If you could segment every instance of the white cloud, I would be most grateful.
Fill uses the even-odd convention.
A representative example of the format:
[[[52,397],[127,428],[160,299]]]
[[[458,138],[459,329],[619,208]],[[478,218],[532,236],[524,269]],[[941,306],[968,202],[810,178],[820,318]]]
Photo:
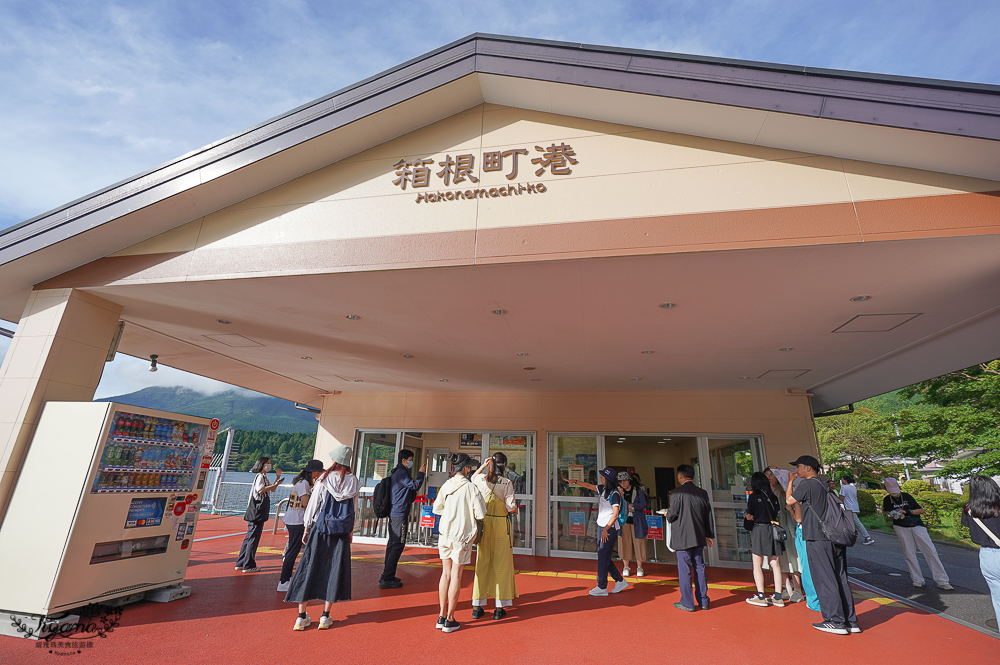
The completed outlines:
[[[208,395],[230,390],[235,390],[249,394],[254,393],[241,388],[159,364],[156,372],[149,372],[150,362],[121,354],[116,354],[115,361],[106,364],[100,383],[96,389],[95,398],[106,398],[131,393],[147,387],[158,386],[166,387],[179,386],[188,388],[202,394]]]

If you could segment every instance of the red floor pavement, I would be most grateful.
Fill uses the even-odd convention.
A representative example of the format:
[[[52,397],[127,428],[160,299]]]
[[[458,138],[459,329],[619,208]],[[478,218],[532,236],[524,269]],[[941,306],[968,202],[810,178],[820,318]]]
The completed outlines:
[[[1000,664],[1000,640],[862,590],[856,590],[857,610],[864,634],[845,636],[822,634],[809,626],[820,617],[801,603],[783,608],[760,608],[747,605],[749,572],[709,568],[711,610],[687,614],[672,607],[679,598],[675,567],[647,564],[648,577],[615,596],[596,598],[586,594],[594,585],[595,561],[515,556],[520,597],[505,619],[494,622],[491,612],[477,622],[470,619],[472,571],[466,572],[458,618],[463,628],[449,635],[435,630],[439,568],[435,550],[407,548],[398,571],[406,586],[400,590],[381,590],[377,585],[383,549],[362,544],[353,547],[353,601],[333,605],[334,629],[316,631],[321,604],[309,606],[314,625],[304,632],[291,631],[297,611],[275,591],[285,536],[267,531],[262,539],[257,559],[264,572],[249,574],[234,571],[233,563],[242,538],[233,535],[195,543],[187,578],[192,597],[166,604],[144,602],[124,607],[119,626],[105,638],[81,644],[48,644],[8,637],[0,638],[0,663],[174,663],[181,665],[208,663],[303,663],[315,658],[343,664],[426,663],[602,663],[613,662],[760,663],[873,662]],[[203,517],[195,537],[206,538],[244,531],[241,518]]]

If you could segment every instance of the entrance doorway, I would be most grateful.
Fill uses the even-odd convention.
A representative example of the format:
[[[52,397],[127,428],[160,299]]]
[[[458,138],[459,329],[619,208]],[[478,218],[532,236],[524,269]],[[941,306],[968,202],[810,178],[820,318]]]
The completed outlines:
[[[550,434],[549,447],[551,452],[550,513],[550,553],[556,556],[584,558],[596,558],[597,532],[597,497],[591,491],[566,483],[572,478],[595,484],[598,470],[606,466],[637,475],[647,494],[649,513],[669,508],[669,491],[675,488],[677,468],[684,463],[695,468],[695,483],[709,492],[717,537],[714,546],[707,551],[707,562],[711,565],[726,567],[748,567],[750,560],[749,541],[741,527],[750,474],[766,467],[761,440],[758,436],[723,436],[680,434]],[[647,542],[647,556],[652,563],[675,563],[675,558],[663,540]]]
[[[451,475],[450,454],[464,452],[480,461],[498,452],[503,452],[508,460],[506,477],[513,484],[519,511],[511,521],[511,532],[514,543],[514,552],[520,554],[534,554],[534,500],[535,432],[382,431],[358,430],[356,434],[357,473],[362,485],[355,536],[361,542],[383,543],[387,541],[387,520],[376,520],[371,503],[374,488],[382,478],[394,468],[399,451],[405,448],[414,452],[414,463],[410,474],[415,477],[421,464],[428,463],[425,479],[411,510],[406,544],[417,546],[436,546],[437,536],[435,527],[420,527],[421,511],[432,504],[439,488]]]

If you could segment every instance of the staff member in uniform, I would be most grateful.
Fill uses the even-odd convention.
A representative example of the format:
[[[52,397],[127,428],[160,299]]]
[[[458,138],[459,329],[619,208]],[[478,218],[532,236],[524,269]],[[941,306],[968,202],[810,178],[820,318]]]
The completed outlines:
[[[616,472],[609,466],[600,471],[600,486],[570,479],[567,484],[579,486],[597,493],[599,498],[598,507],[597,526],[601,528],[597,552],[598,560],[597,586],[588,593],[593,596],[607,596],[609,592],[607,588],[609,574],[616,582],[610,593],[618,593],[629,586],[620,573],[612,560],[612,556],[619,534],[618,516],[622,507],[622,497],[616,489]]]

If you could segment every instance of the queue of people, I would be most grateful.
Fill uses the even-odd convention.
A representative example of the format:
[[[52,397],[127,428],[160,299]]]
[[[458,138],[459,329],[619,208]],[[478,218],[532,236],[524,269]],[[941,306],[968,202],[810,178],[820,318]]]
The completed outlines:
[[[746,602],[760,607],[785,606],[784,589],[790,603],[804,601],[823,618],[812,627],[824,632],[844,635],[861,632],[847,576],[846,550],[857,538],[856,511],[841,506],[835,496],[851,496],[853,492],[835,492],[820,472],[817,458],[805,454],[790,464],[796,469],[788,472],[773,467],[751,475],[744,527],[749,531],[756,591]],[[440,518],[438,548],[442,564],[437,628],[448,634],[461,628],[455,617],[465,566],[470,563],[473,544],[478,546],[473,590],[472,619],[481,619],[490,598],[495,599],[494,619],[502,619],[518,594],[513,563],[513,516],[519,512],[505,454],[497,453],[481,463],[462,452],[450,456],[454,474],[438,491],[432,510]],[[285,522],[289,532],[278,590],[286,592],[285,601],[299,606],[293,630],[305,630],[312,622],[305,608],[311,599],[325,601],[318,629],[331,628],[331,603],[351,599],[351,549],[360,484],[350,468],[352,449],[339,443],[330,454],[333,464],[325,470],[319,460],[311,460],[296,477]],[[641,577],[646,531],[646,496],[635,476],[608,467],[599,471],[597,485],[569,479],[566,484],[586,488],[598,496],[597,584],[588,594],[604,597],[625,590],[632,553]],[[714,530],[709,494],[694,483],[695,471],[689,464],[677,467],[678,487],[670,493],[670,509],[662,512],[670,526],[670,548],[676,552],[681,600],[673,606],[687,612],[710,609],[703,548],[713,546]],[[1000,617],[1000,488],[989,476],[972,477],[969,500],[961,519],[980,549],[981,571],[989,586],[995,611]],[[924,510],[890,477],[882,508],[900,541],[915,586],[925,585],[915,553],[920,548],[939,588],[951,589],[948,577],[920,517]],[[405,539],[409,509],[423,480],[424,466],[415,478],[410,476],[414,454],[404,449],[392,474],[392,507],[389,542],[379,587],[389,590],[403,586],[395,572]],[[262,456],[254,466],[256,477],[247,511],[248,530],[236,568],[251,573],[270,494],[280,482],[280,469],[274,484],[267,484],[270,460]],[[771,595],[767,596],[764,569],[770,569],[774,581]],[[612,557],[618,543],[624,568],[620,573]],[[304,545],[304,553],[297,569],[294,560]],[[840,487],[854,486],[849,477]]]

